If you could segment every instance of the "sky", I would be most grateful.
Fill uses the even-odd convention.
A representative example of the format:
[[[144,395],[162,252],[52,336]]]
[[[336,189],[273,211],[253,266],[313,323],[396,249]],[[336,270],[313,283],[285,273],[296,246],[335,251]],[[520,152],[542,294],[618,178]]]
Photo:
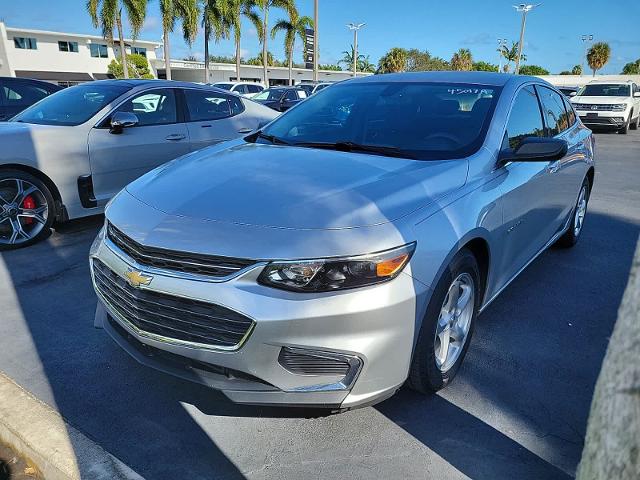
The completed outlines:
[[[497,38],[506,38],[509,42],[518,40],[521,17],[512,6],[514,2],[506,0],[465,0],[445,1],[423,0],[319,0],[319,39],[321,63],[335,63],[352,44],[353,35],[345,25],[351,22],[366,23],[359,35],[359,52],[369,56],[374,64],[391,47],[417,48],[448,60],[458,48],[469,48],[475,59],[498,64]],[[554,73],[570,69],[583,60],[583,44],[580,38],[583,34],[593,34],[595,41],[607,41],[612,49],[612,57],[601,73],[619,74],[624,64],[640,58],[640,2],[629,0],[547,0],[528,14],[524,46],[528,64],[539,64]],[[86,0],[0,0],[0,17],[8,26],[77,33],[100,34],[92,25],[85,8]],[[202,59],[204,50],[201,34],[191,47],[184,43],[179,26],[171,36],[171,57],[177,59],[192,55]],[[159,42],[162,36],[158,0],[150,0],[146,22],[140,38]],[[255,29],[245,21],[241,45],[243,57],[250,58],[261,50]],[[217,44],[210,43],[211,55],[233,55],[233,42],[224,40]],[[277,58],[284,59],[283,36],[270,40],[269,49]],[[301,15],[313,16],[313,0],[296,0]],[[279,18],[285,18],[285,13],[274,8],[270,13],[271,25]],[[302,61],[301,42],[297,41],[296,61]]]

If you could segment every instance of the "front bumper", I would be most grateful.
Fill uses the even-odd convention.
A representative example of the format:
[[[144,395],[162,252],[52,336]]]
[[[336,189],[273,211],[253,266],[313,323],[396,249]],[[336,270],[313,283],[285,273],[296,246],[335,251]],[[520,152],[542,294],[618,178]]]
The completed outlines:
[[[584,111],[578,111],[578,114],[583,124],[589,127],[613,128],[618,129],[622,127],[626,124],[629,114],[625,111],[600,111],[596,112]]]
[[[220,305],[238,312],[254,320],[254,326],[245,341],[236,350],[216,350],[149,336],[130,324],[100,295],[95,321],[125,350],[141,363],[188,380],[197,382],[219,390],[234,402],[251,404],[313,406],[333,408],[350,408],[379,401],[393,394],[404,382],[408,373],[414,339],[430,289],[410,277],[410,266],[394,280],[377,286],[327,294],[303,294],[277,290],[259,285],[256,280],[263,267],[259,264],[229,280],[222,282],[209,282],[167,275],[155,271],[153,281],[145,289]],[[283,366],[278,360],[283,348],[311,352],[323,352],[350,360],[352,366],[347,375],[314,375],[294,373]],[[97,259],[121,277],[131,268],[145,272],[145,268],[128,257],[101,233],[90,250],[93,277],[93,259]]]

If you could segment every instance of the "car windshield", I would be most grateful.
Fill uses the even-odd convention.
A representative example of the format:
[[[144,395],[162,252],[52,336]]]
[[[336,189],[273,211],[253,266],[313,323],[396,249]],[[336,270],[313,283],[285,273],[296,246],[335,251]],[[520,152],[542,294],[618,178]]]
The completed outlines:
[[[584,96],[630,96],[630,86],[623,84],[591,84],[583,87],[581,91],[577,95]]]
[[[265,89],[253,97],[254,100],[266,100],[270,101],[273,100],[279,100],[282,96],[285,90],[279,89]]]
[[[329,148],[333,145],[337,149],[428,160],[458,158],[470,155],[482,145],[500,89],[494,86],[471,84],[457,84],[402,82],[349,82],[331,87],[313,96],[273,122],[262,133],[263,140],[274,139],[281,143],[320,148]]]
[[[217,83],[213,85],[216,87],[225,90],[231,90],[231,89],[233,86],[233,84],[227,83]]]
[[[98,83],[87,83],[62,90],[44,99],[25,110],[12,119],[12,121],[37,124],[50,125],[74,126],[85,122],[112,101],[129,90],[128,86],[111,84],[102,86]]]

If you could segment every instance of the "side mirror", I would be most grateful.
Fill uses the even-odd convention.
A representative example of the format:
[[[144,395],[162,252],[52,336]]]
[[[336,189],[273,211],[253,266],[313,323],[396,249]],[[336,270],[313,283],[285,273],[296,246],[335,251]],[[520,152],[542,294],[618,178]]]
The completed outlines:
[[[135,114],[128,112],[115,112],[112,116],[110,120],[110,133],[117,134],[122,133],[123,129],[133,127],[139,123],[139,119]]]
[[[566,141],[561,139],[534,137],[526,137],[516,149],[507,148],[500,152],[499,159],[499,163],[503,165],[508,162],[542,162],[559,160],[567,154],[568,149],[568,145]]]
[[[574,97],[578,94],[577,93],[576,91],[572,91],[571,93],[570,91],[569,97]]]
[[[634,98],[640,98],[640,91],[636,92],[633,95]]]

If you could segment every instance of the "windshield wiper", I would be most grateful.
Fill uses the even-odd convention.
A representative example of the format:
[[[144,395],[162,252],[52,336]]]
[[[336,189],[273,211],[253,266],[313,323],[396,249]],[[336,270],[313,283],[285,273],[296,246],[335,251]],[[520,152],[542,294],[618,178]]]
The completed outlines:
[[[258,130],[258,131],[251,134],[244,139],[253,143],[259,138],[262,138],[274,144],[287,145],[291,145],[290,143],[276,136],[264,133],[262,130]]]
[[[389,146],[371,145],[361,144],[350,141],[339,141],[334,143],[326,142],[303,142],[291,144],[295,146],[313,148],[328,149],[347,152],[357,152],[411,159],[418,159],[415,155],[396,147]]]

